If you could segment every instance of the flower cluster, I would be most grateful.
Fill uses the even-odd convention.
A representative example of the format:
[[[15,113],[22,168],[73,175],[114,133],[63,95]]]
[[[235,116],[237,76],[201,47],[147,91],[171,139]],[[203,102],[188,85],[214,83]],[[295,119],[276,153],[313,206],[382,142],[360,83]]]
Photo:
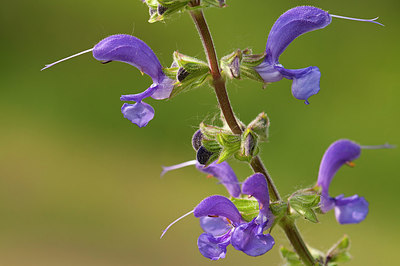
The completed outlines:
[[[240,200],[242,195],[248,195],[255,198],[258,202],[259,208],[258,214],[250,220],[244,219],[245,213],[241,212],[235,204],[235,200],[231,200],[223,196],[215,195],[205,198],[189,213],[179,218],[167,227],[162,236],[175,222],[192,213],[200,220],[200,225],[204,232],[198,239],[198,248],[202,255],[214,261],[225,257],[227,245],[231,244],[236,249],[242,251],[249,256],[259,256],[270,250],[274,244],[273,236],[262,233],[281,217],[275,217],[270,210],[270,201],[267,182],[263,174],[257,173],[247,178],[240,187],[237,177],[230,165],[226,162],[219,163],[213,162],[207,166],[200,164],[197,160],[193,160],[173,166],[163,167],[162,176],[169,171],[192,165],[195,165],[198,170],[216,178],[224,185],[232,198]],[[365,219],[368,212],[368,203],[364,198],[357,195],[345,198],[342,194],[336,197],[329,197],[329,186],[334,176],[343,164],[353,165],[352,161],[359,157],[362,149],[369,149],[392,148],[392,145],[370,146],[362,146],[350,140],[343,139],[332,143],[323,156],[320,166],[316,188],[320,193],[320,209],[325,213],[335,208],[336,219],[341,224],[347,224],[358,223]],[[198,139],[199,131],[194,134],[193,141],[194,148],[199,147]]]
[[[245,221],[236,207],[228,198],[218,195],[210,196],[199,203],[194,210],[194,216],[200,219],[200,224],[205,233],[201,234],[198,239],[198,248],[202,255],[213,260],[224,258],[226,253],[226,247],[230,244],[236,249],[241,251],[248,255],[253,256],[263,255],[273,247],[275,243],[273,237],[269,234],[262,233],[272,225],[273,217],[269,209],[269,198],[267,182],[264,176],[260,173],[256,173],[248,178],[242,185],[242,193],[256,198],[259,203],[259,214],[249,222]]]
[[[214,195],[206,198],[197,205],[191,213],[200,220],[200,225],[205,232],[199,236],[197,244],[200,252],[204,257],[215,260],[225,257],[227,245],[231,244],[236,249],[241,251],[250,256],[258,256],[264,254],[274,246],[275,242],[273,238],[270,234],[264,234],[264,231],[271,227],[274,218],[269,208],[269,195],[267,182],[263,174],[257,173],[247,178],[243,184],[241,190],[235,174],[227,163],[224,162],[220,164],[212,164],[206,167],[198,167],[199,170],[207,173],[211,173],[221,181],[226,187],[231,196],[237,198],[241,193],[253,197],[258,201],[259,207],[258,215],[250,221],[246,221],[233,202],[224,196]],[[192,162],[170,167],[164,167],[164,172],[191,164]],[[182,218],[182,216],[168,226],[163,235],[170,227],[174,223]]]

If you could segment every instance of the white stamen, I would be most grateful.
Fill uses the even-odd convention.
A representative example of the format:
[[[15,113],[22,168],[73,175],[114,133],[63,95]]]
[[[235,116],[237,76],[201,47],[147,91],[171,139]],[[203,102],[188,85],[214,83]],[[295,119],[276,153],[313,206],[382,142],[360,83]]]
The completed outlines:
[[[163,170],[161,173],[161,177],[165,175],[168,172],[172,170],[180,169],[181,168],[192,165],[194,165],[198,162],[195,160],[191,160],[193,161],[189,161],[175,165],[171,166],[162,166]]]
[[[382,145],[367,145],[365,146],[361,145],[360,147],[363,149],[392,149],[397,147],[395,145],[391,145],[387,143],[386,143]]]
[[[338,18],[351,20],[358,21],[367,22],[371,22],[379,25],[384,26],[384,25],[376,21],[379,17],[378,17],[371,19],[362,19],[347,17],[343,16],[335,15],[330,14],[331,17],[335,17]]]
[[[40,70],[42,71],[55,65],[59,63],[70,59],[78,56],[92,51],[94,49],[92,48],[87,50],[86,50],[73,55],[66,58],[64,58],[53,63],[45,65],[45,67]]]
[[[162,234],[160,238],[161,239],[165,234],[170,227],[180,220],[193,213],[195,211],[193,210],[189,212],[180,217],[174,221],[169,225],[168,225],[166,229],[164,229]]]

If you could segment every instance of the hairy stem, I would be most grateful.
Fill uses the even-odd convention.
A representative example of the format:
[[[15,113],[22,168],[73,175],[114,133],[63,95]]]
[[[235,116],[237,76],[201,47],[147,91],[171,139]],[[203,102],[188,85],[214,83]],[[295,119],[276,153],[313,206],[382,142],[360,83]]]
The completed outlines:
[[[207,58],[213,80],[213,86],[222,112],[228,125],[233,133],[240,135],[242,130],[235,116],[230,103],[225,86],[225,81],[221,75],[214,45],[209,29],[202,10],[192,10],[190,14],[195,24],[201,39]],[[305,265],[314,265],[315,261],[302,238],[294,222],[285,216],[281,221],[280,224],[289,240],[297,253]],[[250,165],[254,172],[262,173],[267,179],[270,195],[272,201],[280,201],[281,199],[278,191],[260,158],[257,156],[252,159]],[[192,1],[191,6],[198,6],[198,1]]]
[[[190,13],[192,17],[195,22],[196,27],[201,37],[202,42],[204,47],[213,80],[213,83],[219,104],[228,124],[234,134],[241,134],[242,131],[236,119],[231,106],[225,87],[225,82],[221,75],[215,50],[213,42],[208,26],[206,22],[202,10],[191,11]]]

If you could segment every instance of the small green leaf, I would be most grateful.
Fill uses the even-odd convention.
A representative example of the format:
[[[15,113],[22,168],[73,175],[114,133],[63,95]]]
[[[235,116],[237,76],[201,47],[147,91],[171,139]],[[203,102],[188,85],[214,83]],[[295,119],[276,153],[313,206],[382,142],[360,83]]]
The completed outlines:
[[[295,210],[295,211],[306,219],[314,223],[318,223],[318,220],[316,215],[312,208],[304,206],[295,202],[291,202],[290,200],[290,207]]]
[[[326,258],[326,263],[331,266],[336,265],[339,263],[342,263],[347,262],[351,260],[351,256],[349,252],[350,246],[350,242],[349,237],[346,235],[334,245],[331,248],[328,252]]]
[[[294,252],[282,246],[280,249],[280,252],[282,257],[285,261],[287,266],[298,266],[303,265],[298,255]]]
[[[290,197],[289,198],[289,204],[291,208],[306,219],[312,222],[317,223],[318,221],[315,211],[315,209],[319,207],[318,206],[320,201],[320,197],[315,191],[311,190],[299,190],[301,191],[297,191]]]

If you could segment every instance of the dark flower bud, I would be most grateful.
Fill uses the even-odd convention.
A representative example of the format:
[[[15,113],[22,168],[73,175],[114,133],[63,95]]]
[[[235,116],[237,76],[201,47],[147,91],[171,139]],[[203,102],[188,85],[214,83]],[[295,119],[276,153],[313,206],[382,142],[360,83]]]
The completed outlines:
[[[204,146],[200,146],[200,147],[197,152],[196,157],[197,160],[200,164],[205,165],[213,154],[213,153],[205,149]]]
[[[192,145],[195,150],[198,151],[202,145],[203,134],[202,133],[200,129],[198,130],[197,130],[194,134],[192,138]]]
[[[157,13],[160,15],[162,15],[166,12],[168,8],[161,5],[158,5],[157,9]]]
[[[180,82],[182,82],[190,73],[186,71],[183,67],[180,67],[177,72],[176,79]]]

